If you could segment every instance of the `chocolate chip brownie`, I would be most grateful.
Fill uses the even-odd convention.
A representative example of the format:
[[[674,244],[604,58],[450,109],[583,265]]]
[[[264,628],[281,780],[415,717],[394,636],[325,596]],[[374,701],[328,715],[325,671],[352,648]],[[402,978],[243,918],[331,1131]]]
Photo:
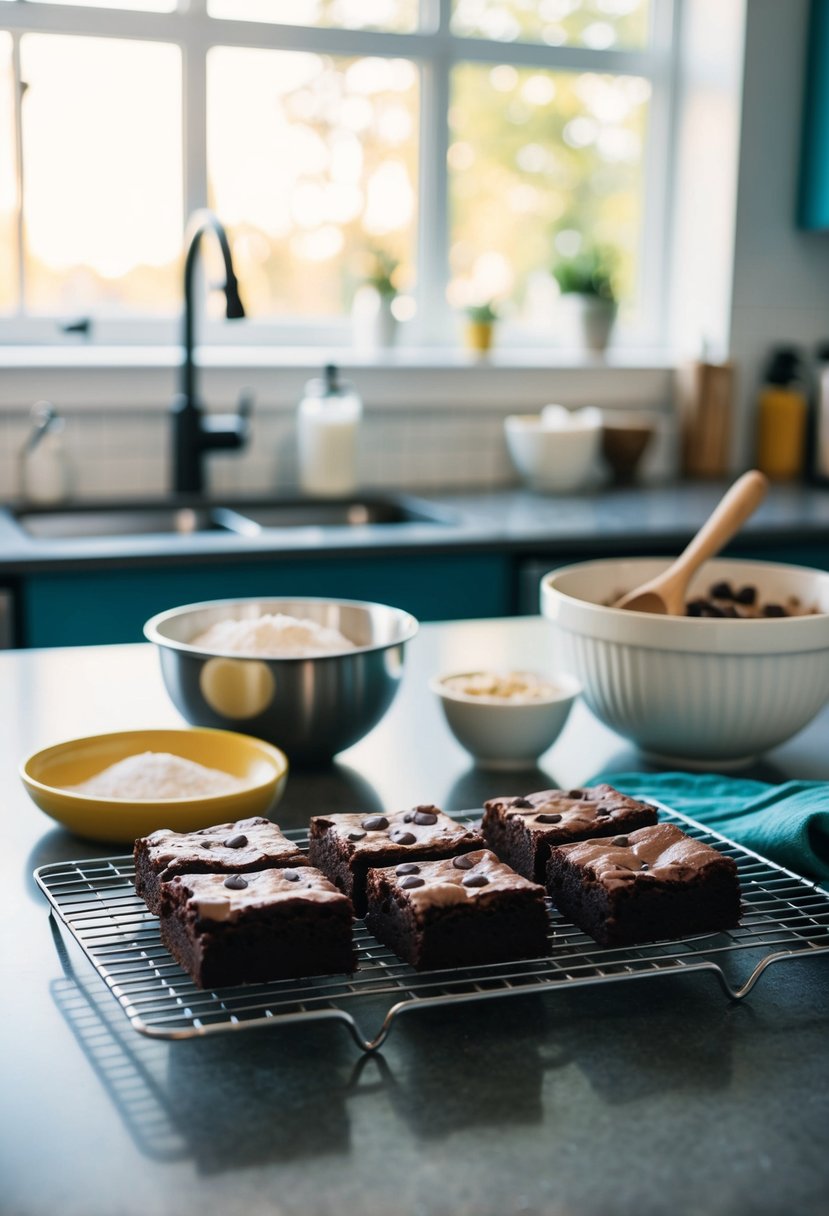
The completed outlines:
[[[162,940],[173,956],[199,987],[222,987],[248,982],[355,971],[357,963],[352,940],[352,908],[349,900],[318,871],[309,866],[266,869],[232,874],[211,873],[175,875],[166,886],[160,926]]]
[[[548,952],[548,921],[543,888],[516,874],[489,850],[477,850],[439,861],[403,863],[395,867],[369,870],[366,925],[378,940],[386,944],[402,959],[418,969],[439,969],[475,964],[489,964],[521,958],[540,957]]]
[[[483,841],[479,833],[452,819],[434,805],[421,805],[408,810],[381,814],[336,814],[311,818],[309,860],[351,898],[358,916],[366,912],[366,876],[369,869],[410,861],[435,860],[481,848]]]
[[[559,911],[602,945],[611,946],[688,936],[737,926],[740,916],[740,891],[736,863],[717,850],[693,838],[674,825],[663,823],[607,839],[593,839],[553,848],[547,866],[547,886]]]
[[[235,873],[272,867],[307,865],[307,858],[296,845],[288,840],[276,825],[260,816],[218,825],[187,833],[177,833],[167,829],[161,829],[144,838],[136,840],[134,848],[136,892],[145,900],[150,911],[157,915],[161,912],[162,886],[178,874],[213,873]]]
[[[545,879],[545,868],[552,846],[586,838],[612,836],[622,831],[631,831],[657,822],[656,808],[626,796],[606,783],[594,787],[543,791],[520,797],[502,797],[486,801],[482,827],[486,842],[501,859],[526,878],[543,883]]]

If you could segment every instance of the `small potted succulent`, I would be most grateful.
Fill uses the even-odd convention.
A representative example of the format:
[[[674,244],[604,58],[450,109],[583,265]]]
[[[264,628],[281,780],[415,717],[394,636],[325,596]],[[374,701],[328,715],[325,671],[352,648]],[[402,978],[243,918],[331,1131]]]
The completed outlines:
[[[588,349],[596,353],[602,353],[608,346],[617,312],[618,304],[614,283],[615,254],[610,250],[591,247],[572,257],[561,260],[554,265],[552,272],[562,296],[571,297],[578,302],[580,324],[584,343]]]
[[[355,293],[352,310],[352,320],[355,344],[361,348],[369,350],[392,347],[396,340],[397,322],[392,307],[398,293],[395,278],[399,264],[387,251],[380,249],[368,250],[367,264],[362,277],[361,285]]]
[[[491,349],[493,341],[494,327],[498,317],[498,313],[492,300],[468,306],[466,310],[466,327],[465,334],[467,347],[477,353],[486,353]]]

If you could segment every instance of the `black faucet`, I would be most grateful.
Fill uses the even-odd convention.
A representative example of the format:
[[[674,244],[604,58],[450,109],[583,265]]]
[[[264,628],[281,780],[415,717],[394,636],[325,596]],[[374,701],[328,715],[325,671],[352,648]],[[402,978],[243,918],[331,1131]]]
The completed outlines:
[[[194,306],[194,275],[201,239],[205,231],[212,230],[217,237],[224,263],[226,279],[224,286],[227,319],[237,319],[245,317],[226,232],[218,218],[208,210],[199,210],[191,216],[185,235],[183,361],[181,371],[180,390],[171,404],[173,488],[175,494],[201,494],[204,489],[203,455],[210,451],[240,449],[247,443],[252,399],[244,394],[236,415],[206,415],[198,399],[196,388],[196,371],[193,354]]]

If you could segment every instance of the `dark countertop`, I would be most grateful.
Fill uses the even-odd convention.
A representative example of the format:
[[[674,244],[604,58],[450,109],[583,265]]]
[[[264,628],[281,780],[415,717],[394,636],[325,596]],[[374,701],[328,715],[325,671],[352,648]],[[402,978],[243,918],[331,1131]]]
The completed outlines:
[[[300,527],[273,529],[252,538],[215,530],[181,537],[156,535],[53,541],[32,538],[20,529],[7,509],[0,508],[0,577],[66,568],[83,569],[121,565],[158,565],[201,562],[255,561],[277,555],[295,558],[346,557],[358,550],[377,555],[406,552],[493,551],[556,556],[618,552],[620,541],[630,550],[673,553],[686,542],[711,511],[726,487],[724,483],[690,483],[613,489],[579,495],[551,496],[516,490],[474,493],[430,493],[416,496],[446,512],[449,522],[340,527]],[[740,551],[804,543],[829,545],[829,490],[797,485],[778,485],[740,534]],[[234,497],[231,501],[243,511],[243,500]]]
[[[22,754],[64,738],[120,728],[178,725],[150,646],[0,653],[0,708],[5,786],[0,857],[5,903],[0,954],[4,1044],[0,1090],[2,1211],[10,1216],[274,1216],[613,1216],[822,1214],[829,1210],[829,1161],[824,1138],[829,1121],[829,960],[825,957],[771,967],[744,1004],[730,1005],[711,976],[685,976],[414,1014],[398,1023],[380,1056],[362,1059],[343,1028],[333,1025],[275,1028],[178,1043],[151,1041],[133,1032],[103,985],[68,938],[63,965],[31,869],[49,861],[123,852],[77,840],[56,827],[30,803],[14,772]],[[489,664],[542,667],[550,661],[551,631],[543,621],[529,619],[425,626],[409,650],[402,690],[383,722],[329,771],[314,775],[292,774],[277,817],[282,826],[303,826],[313,811],[403,806],[428,800],[463,809],[497,793],[582,784],[599,769],[642,767],[629,747],[577,705],[562,735],[536,771],[505,779],[478,773],[449,733],[425,682],[435,671]],[[795,740],[771,753],[756,775],[775,781],[791,776],[829,779],[829,709]]]

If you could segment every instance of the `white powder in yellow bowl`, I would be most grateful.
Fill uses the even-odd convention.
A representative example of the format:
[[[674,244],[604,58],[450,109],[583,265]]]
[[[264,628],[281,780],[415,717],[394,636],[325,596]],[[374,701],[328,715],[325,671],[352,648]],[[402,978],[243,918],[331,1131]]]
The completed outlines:
[[[244,783],[237,778],[226,773],[169,753],[156,753],[150,751],[126,757],[77,785],[64,787],[70,792],[102,797],[132,800],[189,798],[230,793],[241,789]]]
[[[264,614],[254,619],[226,619],[215,623],[191,641],[190,645],[206,651],[222,654],[233,653],[275,658],[286,657],[310,657],[347,652],[355,649],[355,644],[336,629],[323,626],[309,619],[302,620],[285,614]]]

